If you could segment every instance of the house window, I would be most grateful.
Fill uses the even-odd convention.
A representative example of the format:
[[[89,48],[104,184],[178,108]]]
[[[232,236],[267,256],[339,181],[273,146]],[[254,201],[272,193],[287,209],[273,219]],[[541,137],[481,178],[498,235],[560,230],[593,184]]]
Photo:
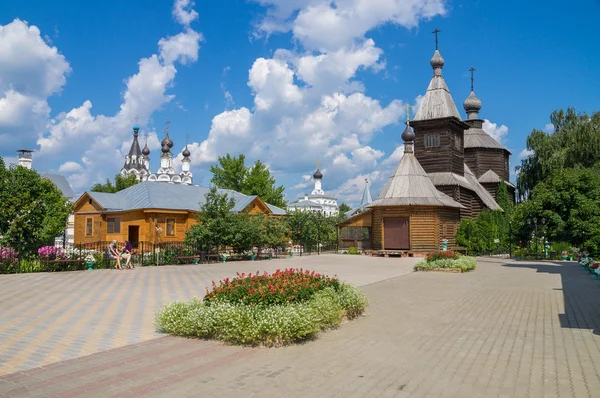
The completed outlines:
[[[166,221],[166,236],[175,236],[175,218],[167,218]]]
[[[440,135],[437,133],[433,133],[431,134],[426,134],[424,138],[425,140],[425,147],[439,147],[440,145]]]
[[[85,235],[87,236],[91,236],[93,233],[93,219],[91,218],[86,218],[86,224]]]
[[[107,218],[107,233],[120,233],[120,219],[118,218]]]

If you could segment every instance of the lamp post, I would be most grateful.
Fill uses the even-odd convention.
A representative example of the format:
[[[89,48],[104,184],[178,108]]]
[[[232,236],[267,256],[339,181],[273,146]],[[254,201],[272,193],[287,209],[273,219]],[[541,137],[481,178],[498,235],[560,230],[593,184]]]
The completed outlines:
[[[533,222],[533,226],[534,224],[535,248],[536,260],[539,260],[538,255],[538,221],[537,217],[532,218],[534,219],[528,219],[527,221],[530,226]],[[545,223],[545,219],[541,217],[540,224],[544,225]]]

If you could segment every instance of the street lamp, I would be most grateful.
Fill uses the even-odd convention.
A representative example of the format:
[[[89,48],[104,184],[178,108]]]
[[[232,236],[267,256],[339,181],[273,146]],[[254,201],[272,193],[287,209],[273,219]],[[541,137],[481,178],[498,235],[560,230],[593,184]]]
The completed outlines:
[[[539,260],[538,255],[538,220],[535,216],[533,219],[528,219],[527,221],[530,226],[533,222],[535,234],[534,232],[535,240],[535,248],[536,260]],[[540,222],[541,226],[545,224],[545,219],[541,218]]]

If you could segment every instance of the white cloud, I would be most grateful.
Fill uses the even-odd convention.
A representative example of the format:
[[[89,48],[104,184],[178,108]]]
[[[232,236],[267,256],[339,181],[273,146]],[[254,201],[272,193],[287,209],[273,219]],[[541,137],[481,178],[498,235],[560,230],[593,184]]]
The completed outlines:
[[[500,143],[503,143],[508,133],[508,127],[504,125],[499,126],[495,123],[491,123],[489,120],[485,119],[483,125],[483,130],[493,138]]]
[[[426,20],[438,15],[444,15],[446,11],[443,0],[300,0],[255,0],[269,8],[266,18],[258,25],[259,31],[267,34],[291,30],[295,38],[301,42],[305,48],[311,50],[328,51],[351,45],[357,40],[362,39],[366,33],[374,28],[388,23],[410,28],[417,27],[420,20]]]
[[[97,115],[91,114],[92,104],[88,99],[82,105],[58,116],[48,122],[48,133],[37,139],[40,147],[39,158],[67,157],[80,156],[82,169],[74,172],[69,178],[75,189],[88,186],[94,182],[99,181],[112,174],[109,170],[118,171],[122,166],[131,141],[131,126],[136,115],[140,117],[140,124],[144,125],[149,119],[152,113],[173,100],[174,96],[166,92],[172,86],[177,72],[176,63],[186,64],[197,60],[201,35],[188,26],[197,17],[197,13],[189,8],[194,2],[178,0],[174,4],[173,14],[178,21],[184,25],[184,31],[173,36],[160,39],[158,43],[158,53],[140,60],[138,72],[126,80],[126,88],[119,111],[114,116]],[[149,145],[156,146],[158,142],[155,132],[150,138]]]
[[[28,25],[26,21],[17,19],[4,26],[0,25],[0,143],[3,148],[7,148],[10,142],[12,148],[25,146],[29,147],[33,146],[36,136],[44,127],[50,111],[47,101],[48,97],[61,92],[71,68],[63,55],[59,53],[57,48],[49,46],[42,38],[37,27]],[[6,155],[1,148],[0,155]]]
[[[79,163],[71,161],[68,161],[64,163],[59,167],[59,172],[62,173],[72,173],[79,172],[83,170],[82,166]]]
[[[398,122],[403,117],[402,100],[393,100],[384,104],[366,95],[363,83],[355,78],[360,70],[376,73],[385,68],[382,49],[378,48],[374,40],[365,36],[370,30],[387,23],[411,28],[417,26],[418,22],[446,12],[442,0],[255,0],[267,8],[266,16],[258,26],[258,35],[267,35],[277,32],[292,32],[297,45],[294,50],[277,49],[271,58],[258,58],[249,70],[248,84],[254,96],[254,108],[227,111],[214,117],[208,138],[199,144],[200,160],[204,163],[213,163],[220,155],[244,153],[250,161],[259,158],[283,175],[311,170],[316,159],[321,159],[324,173],[324,188],[330,190],[356,176],[375,171],[381,161],[391,164],[402,155],[401,149],[393,152],[391,161],[380,151],[368,144],[375,134],[385,127]],[[293,190],[306,188],[310,181],[303,181],[287,188]],[[418,105],[421,96],[415,99]]]
[[[530,150],[526,148],[519,153],[519,158],[520,160],[528,157],[534,154],[534,151]]]
[[[552,133],[555,131],[555,128],[553,124],[551,123],[545,125],[544,130],[545,132]]]
[[[191,0],[176,0],[173,8],[172,13],[177,22],[187,27],[195,20],[198,18],[198,13],[191,8],[196,4]]]

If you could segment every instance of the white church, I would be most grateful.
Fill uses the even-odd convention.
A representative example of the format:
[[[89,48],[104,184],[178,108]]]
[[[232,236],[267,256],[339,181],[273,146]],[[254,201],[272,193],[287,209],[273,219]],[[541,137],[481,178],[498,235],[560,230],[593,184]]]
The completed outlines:
[[[336,216],[339,212],[339,208],[337,202],[337,198],[326,195],[322,187],[322,183],[323,175],[317,165],[317,169],[313,175],[314,184],[314,188],[311,195],[306,195],[295,202],[288,205],[287,210],[290,211],[300,211],[317,212],[322,214],[325,216]]]
[[[187,185],[193,184],[193,176],[190,168],[191,162],[190,157],[191,153],[188,149],[187,144],[182,152],[183,157],[182,162],[182,171],[177,174],[173,166],[173,154],[170,149],[175,145],[169,136],[168,123],[165,132],[165,137],[161,142],[161,149],[160,166],[156,173],[150,173],[150,151],[147,144],[147,139],[143,149],[141,151],[138,139],[139,131],[139,127],[136,123],[133,127],[133,132],[134,138],[129,152],[126,156],[125,163],[120,173],[123,176],[135,175],[141,181],[151,181],[168,182]]]

